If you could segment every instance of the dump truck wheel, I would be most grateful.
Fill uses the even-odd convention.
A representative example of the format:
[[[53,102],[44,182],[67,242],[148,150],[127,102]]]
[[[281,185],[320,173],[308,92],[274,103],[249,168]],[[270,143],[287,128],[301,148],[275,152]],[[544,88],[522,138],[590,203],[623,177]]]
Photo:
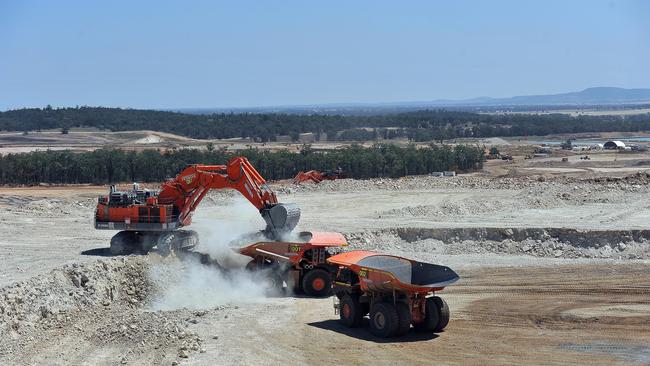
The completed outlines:
[[[442,331],[448,324],[450,317],[450,311],[448,306],[445,300],[437,296],[433,297],[433,298],[439,313],[439,320],[436,326],[433,331],[438,332]]]
[[[364,315],[362,311],[361,305],[357,296],[353,296],[346,294],[341,298],[339,305],[339,313],[341,322],[345,325],[349,327],[358,327],[361,323]]]
[[[284,292],[284,281],[281,275],[275,271],[271,270],[263,272],[262,284],[263,282],[263,287],[267,296],[273,296],[282,295]]]
[[[246,265],[245,269],[248,271],[253,272],[256,279],[262,286],[267,296],[275,296],[283,294],[285,290],[284,287],[284,278],[280,270],[277,266],[267,265],[257,263],[254,259]]]
[[[329,294],[331,290],[331,278],[330,274],[326,271],[322,269],[317,268],[309,271],[305,274],[303,278],[302,285],[306,295],[316,297],[323,297]]]
[[[249,261],[245,267],[245,269],[248,271],[255,271],[259,269],[259,266],[255,260],[251,260],[250,263]]]
[[[399,317],[396,309],[391,303],[380,302],[373,306],[370,313],[370,329],[371,333],[378,337],[386,338],[396,335],[399,325]]]
[[[135,250],[135,233],[126,231],[119,232],[111,238],[109,252],[110,250],[111,255],[124,255],[133,253]]]
[[[399,301],[396,305],[397,314],[398,312],[399,323],[396,335],[401,336],[407,334],[410,329],[411,325],[411,312],[408,304]]]
[[[433,297],[426,299],[425,306],[425,316],[423,322],[418,324],[414,325],[414,328],[419,331],[429,331],[433,332],[437,327],[440,320],[440,315],[439,310],[437,306]]]

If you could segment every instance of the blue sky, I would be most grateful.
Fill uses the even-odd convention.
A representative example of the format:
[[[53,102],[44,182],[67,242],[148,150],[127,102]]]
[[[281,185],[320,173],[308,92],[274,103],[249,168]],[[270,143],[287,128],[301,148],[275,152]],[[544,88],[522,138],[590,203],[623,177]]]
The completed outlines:
[[[94,105],[143,108],[230,107],[348,102],[418,101],[445,98],[495,97],[574,91],[593,86],[650,87],[650,1],[266,1],[58,1],[0,0],[0,109],[50,105],[57,106]]]

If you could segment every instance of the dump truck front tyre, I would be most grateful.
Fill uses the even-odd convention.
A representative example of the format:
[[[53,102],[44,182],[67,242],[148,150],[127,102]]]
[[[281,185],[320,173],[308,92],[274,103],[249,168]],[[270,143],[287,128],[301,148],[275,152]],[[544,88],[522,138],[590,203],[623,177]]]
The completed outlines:
[[[373,335],[383,338],[391,337],[396,335],[399,325],[399,315],[394,305],[384,302],[380,302],[373,305],[370,314],[370,330]]]
[[[414,325],[414,328],[418,331],[429,331],[434,332],[440,322],[440,313],[438,308],[433,297],[431,297],[426,299],[425,306],[425,314],[423,322]]]
[[[302,282],[302,287],[306,295],[316,297],[323,297],[327,295],[331,292],[332,281],[330,274],[326,271],[320,268],[316,268],[307,272],[304,276]]]
[[[436,326],[433,331],[438,332],[442,331],[448,324],[450,317],[450,311],[448,305],[445,300],[437,296],[436,295],[433,299],[436,306],[438,310],[439,318],[438,324]]]
[[[339,305],[339,313],[341,322],[345,325],[349,327],[358,327],[361,323],[364,315],[363,312],[362,307],[357,296],[352,296],[346,293],[341,299]]]

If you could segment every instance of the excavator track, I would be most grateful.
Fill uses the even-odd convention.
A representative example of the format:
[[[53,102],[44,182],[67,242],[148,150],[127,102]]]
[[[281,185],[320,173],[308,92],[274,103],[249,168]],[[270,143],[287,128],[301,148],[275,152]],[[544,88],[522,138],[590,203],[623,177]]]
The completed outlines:
[[[179,231],[168,232],[158,237],[156,246],[158,252],[165,257],[173,252],[182,251],[187,251],[193,249],[198,244],[199,238],[197,233],[192,230],[177,230]]]
[[[125,231],[118,232],[111,240],[110,247],[111,254],[116,255],[139,253],[145,254],[155,248],[161,255],[166,256],[175,251],[190,250],[198,244],[199,238],[197,233],[192,230],[175,230],[177,231],[159,232],[147,232]]]

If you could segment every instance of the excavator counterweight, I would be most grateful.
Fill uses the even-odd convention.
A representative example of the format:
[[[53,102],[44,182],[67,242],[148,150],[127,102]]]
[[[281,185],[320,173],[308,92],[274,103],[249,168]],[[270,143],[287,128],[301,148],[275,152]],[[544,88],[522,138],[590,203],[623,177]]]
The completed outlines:
[[[297,205],[288,203],[279,203],[275,193],[270,189],[265,180],[245,157],[235,157],[225,165],[190,165],[174,178],[164,182],[159,190],[142,189],[135,183],[132,191],[118,191],[112,185],[108,195],[99,197],[95,217],[95,227],[98,229],[123,230],[111,239],[111,252],[116,254],[134,251],[147,251],[154,247],[163,253],[184,248],[190,248],[198,244],[198,235],[192,230],[178,230],[190,225],[193,213],[207,193],[213,189],[233,189],[239,192],[258,209],[266,223],[265,234],[272,239],[279,238],[295,228],[300,218],[300,210]]]

